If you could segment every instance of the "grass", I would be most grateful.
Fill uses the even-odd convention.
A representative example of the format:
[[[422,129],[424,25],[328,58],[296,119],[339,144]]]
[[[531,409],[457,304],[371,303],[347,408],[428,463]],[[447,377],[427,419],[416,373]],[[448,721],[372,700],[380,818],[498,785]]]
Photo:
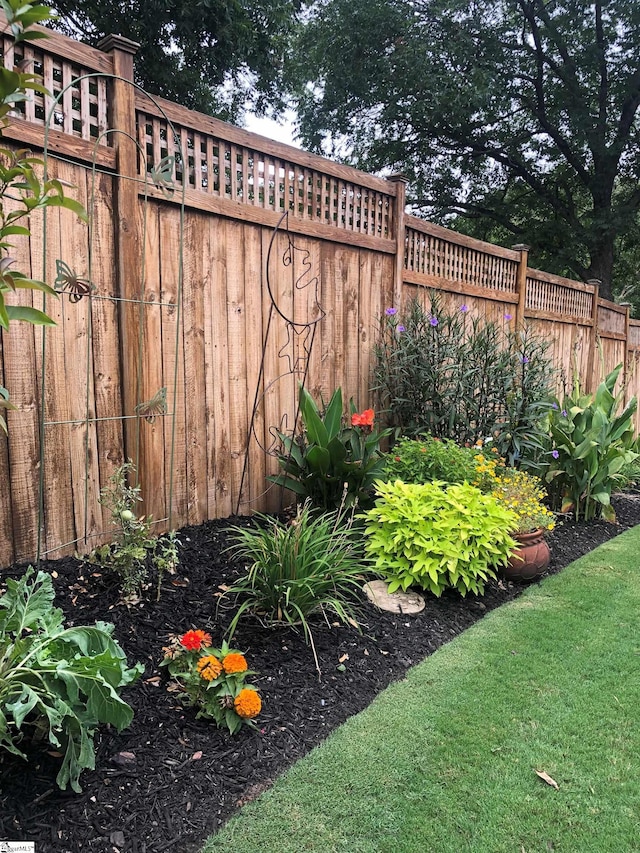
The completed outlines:
[[[274,787],[244,809],[204,845],[204,853],[230,849],[237,853],[463,853],[637,853],[640,849],[640,787],[636,778],[640,760],[640,729],[637,718],[640,705],[640,636],[637,629],[640,610],[639,527],[616,538],[496,611],[412,670],[277,781]],[[535,775],[544,770],[560,786],[557,791]]]

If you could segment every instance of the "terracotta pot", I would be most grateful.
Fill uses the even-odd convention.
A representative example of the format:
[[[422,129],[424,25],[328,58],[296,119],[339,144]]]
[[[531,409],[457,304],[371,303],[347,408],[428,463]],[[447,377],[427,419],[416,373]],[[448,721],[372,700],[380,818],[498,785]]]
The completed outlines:
[[[544,538],[544,529],[540,529],[527,533],[511,534],[519,544],[509,558],[507,565],[501,569],[503,575],[506,579],[514,581],[525,581],[534,579],[544,573],[550,562],[550,549]]]

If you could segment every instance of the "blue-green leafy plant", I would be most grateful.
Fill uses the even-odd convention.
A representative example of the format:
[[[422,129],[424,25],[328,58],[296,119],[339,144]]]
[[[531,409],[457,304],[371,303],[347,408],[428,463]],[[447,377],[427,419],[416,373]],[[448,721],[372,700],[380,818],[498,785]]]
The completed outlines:
[[[37,291],[55,297],[57,292],[43,281],[31,278],[14,267],[15,260],[10,254],[16,237],[29,240],[30,235],[29,218],[35,211],[51,207],[62,207],[75,212],[81,219],[86,220],[86,213],[79,202],[65,195],[63,183],[55,178],[44,180],[38,175],[43,160],[31,156],[28,151],[0,148],[0,328],[8,331],[11,322],[22,321],[37,325],[55,325],[53,320],[44,312],[30,306],[14,305],[7,301],[19,288]],[[48,93],[36,74],[0,67],[0,136],[10,122],[9,114],[33,92]],[[20,0],[2,0],[1,7],[7,19],[7,25],[16,44],[46,37],[46,33],[29,29],[34,24],[53,18],[50,8],[42,4],[25,3]],[[0,410],[16,408],[11,404],[8,390],[0,385]],[[0,426],[6,433],[6,422],[0,414]],[[10,205],[6,205],[6,199],[11,199]]]
[[[93,734],[100,723],[112,724],[119,731],[130,725],[134,713],[118,693],[120,689],[136,680],[143,670],[141,663],[128,669],[124,652],[112,636],[113,626],[99,621],[94,627],[64,627],[62,610],[53,607],[54,592],[50,575],[40,571],[34,578],[30,568],[20,580],[6,580],[7,590],[0,598],[0,748],[26,759],[19,742],[30,733],[45,733],[52,747],[63,752],[62,762],[56,781],[63,790],[69,783],[73,790],[80,791],[79,778],[82,770],[94,768]]]
[[[610,502],[612,492],[624,479],[624,469],[638,458],[634,436],[633,417],[638,406],[635,396],[623,407],[624,388],[614,395],[615,386],[622,370],[621,363],[605,378],[594,394],[583,394],[576,376],[572,392],[561,401],[555,400],[548,418],[550,445],[546,455],[547,465],[543,473],[544,479],[548,484],[554,507],[562,512],[573,512],[576,519],[590,520],[601,516],[615,522],[615,512]]]
[[[349,506],[357,502],[361,506],[369,503],[373,483],[381,474],[385,461],[379,443],[390,434],[390,430],[378,431],[374,425],[374,411],[369,409],[359,415],[351,402],[350,425],[344,424],[342,392],[340,388],[336,389],[325,409],[321,411],[307,390],[300,384],[299,399],[301,431],[293,437],[279,433],[282,448],[279,457],[282,473],[268,479],[292,491],[304,500],[309,499],[315,507],[331,512],[342,505]]]
[[[408,484],[398,481],[377,484],[378,498],[373,508],[366,512],[365,553],[374,563],[374,567],[389,582],[388,591],[405,590],[414,585],[440,596],[446,588],[455,588],[463,595],[469,592],[482,595],[486,580],[496,577],[495,567],[506,564],[509,554],[516,544],[508,531],[516,528],[516,515],[489,495],[466,483],[447,486],[441,483]]]
[[[507,314],[502,324],[470,316],[464,305],[454,311],[446,307],[436,292],[430,292],[428,309],[415,299],[401,312],[389,307],[383,316],[376,345],[375,387],[382,410],[386,412],[389,423],[410,437],[427,433],[439,438],[449,438],[460,444],[474,444],[477,440],[492,437],[500,454],[512,465],[538,452],[543,433],[538,428],[548,405],[554,369],[546,355],[546,344],[527,329],[512,330],[512,317]]]

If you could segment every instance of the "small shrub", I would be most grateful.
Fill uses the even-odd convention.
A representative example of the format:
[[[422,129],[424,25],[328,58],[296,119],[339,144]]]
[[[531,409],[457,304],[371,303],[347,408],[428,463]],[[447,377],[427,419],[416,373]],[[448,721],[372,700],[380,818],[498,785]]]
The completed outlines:
[[[406,483],[425,483],[435,480],[450,484],[477,481],[479,460],[484,460],[480,449],[476,447],[461,447],[451,440],[435,438],[431,436],[423,436],[415,439],[405,438],[401,439],[387,456],[385,461],[384,478],[390,481],[398,479]]]
[[[244,724],[254,725],[252,721],[260,712],[262,703],[256,687],[245,683],[245,678],[256,673],[249,670],[245,656],[225,643],[219,648],[211,648],[211,635],[199,629],[187,631],[181,638],[173,638],[169,646],[164,649],[165,655],[161,665],[167,667],[170,674],[176,681],[187,704],[198,708],[197,718],[205,717],[214,720],[218,727],[226,726],[232,735]]]
[[[121,577],[121,590],[126,597],[133,598],[141,594],[148,585],[152,568],[157,572],[157,598],[159,599],[162,580],[165,572],[174,574],[178,563],[178,544],[175,530],[162,537],[152,537],[151,532],[151,516],[136,516],[135,511],[137,502],[141,501],[139,486],[131,486],[128,482],[128,474],[136,470],[130,461],[117,468],[109,480],[109,485],[101,491],[100,503],[111,514],[111,523],[118,531],[114,542],[98,547],[87,558],[90,563],[98,563],[116,572]]]
[[[617,415],[625,394],[621,390],[616,397],[613,392],[622,368],[619,364],[604,380],[594,394],[583,394],[576,378],[572,392],[561,402],[556,400],[548,418],[548,429],[551,443],[546,457],[548,462],[542,476],[548,484],[554,507],[562,512],[574,512],[576,519],[583,518],[589,520],[600,516],[615,522],[615,513],[610,503],[611,492],[622,482],[621,472],[639,457],[634,440],[633,417],[637,408],[637,401],[634,396]]]
[[[506,564],[507,558],[515,543],[507,531],[514,528],[515,516],[510,510],[499,505],[493,497],[466,483],[447,486],[436,482],[419,485],[397,482],[379,483],[377,489],[379,496],[373,508],[364,514],[367,524],[366,529],[365,552],[374,562],[374,566],[389,582],[389,592],[416,585],[439,596],[449,587],[455,588],[463,595],[470,591],[482,595],[487,578],[496,578],[495,567]]]
[[[64,628],[62,611],[53,607],[54,592],[50,575],[39,571],[34,579],[31,567],[19,581],[7,580],[7,590],[0,598],[0,747],[22,758],[27,758],[18,746],[28,727],[36,734],[44,733],[53,748],[64,753],[56,782],[64,790],[68,783],[74,791],[80,792],[79,778],[81,771],[95,767],[93,736],[98,723],[112,724],[119,731],[130,725],[133,715],[131,708],[120,697],[118,691],[138,678],[144,668],[140,663],[128,669],[124,653],[112,636],[113,626],[99,621],[94,627],[82,626]]]
[[[283,474],[268,479],[293,491],[304,500],[310,499],[314,506],[327,511],[335,510],[342,505],[350,506],[355,503],[367,505],[374,482],[380,476],[384,463],[379,443],[390,434],[390,430],[377,431],[374,427],[374,412],[370,409],[358,414],[352,402],[349,426],[343,424],[343,402],[341,388],[336,389],[326,409],[321,413],[311,395],[300,384],[299,401],[302,431],[294,438],[278,433],[283,447],[279,459]]]
[[[540,479],[524,471],[508,468],[495,475],[493,486],[489,493],[499,504],[513,511],[516,517],[515,523],[509,532],[520,533],[527,533],[540,529],[552,530],[555,525],[555,515],[544,504],[547,494],[541,483]]]
[[[229,638],[233,634],[240,619],[249,612],[256,614],[268,625],[301,625],[308,641],[313,642],[308,620],[314,614],[331,614],[343,622],[354,624],[355,617],[353,608],[358,599],[362,582],[363,562],[360,546],[361,532],[352,527],[352,518],[345,520],[338,512],[314,515],[308,502],[298,508],[296,516],[289,524],[276,519],[259,516],[265,526],[253,529],[233,528],[234,550],[240,558],[251,563],[248,573],[228,590],[227,595],[235,595],[240,603],[229,629]]]
[[[425,432],[463,444],[493,437],[499,452],[511,465],[538,452],[543,435],[538,426],[549,404],[548,400],[554,370],[546,354],[546,344],[527,329],[511,331],[506,320],[504,326],[471,317],[463,309],[447,310],[436,292],[430,292],[430,306],[425,310],[417,300],[412,301],[403,314],[388,308],[382,319],[376,347],[375,387],[382,409],[388,412],[389,423],[411,437]]]

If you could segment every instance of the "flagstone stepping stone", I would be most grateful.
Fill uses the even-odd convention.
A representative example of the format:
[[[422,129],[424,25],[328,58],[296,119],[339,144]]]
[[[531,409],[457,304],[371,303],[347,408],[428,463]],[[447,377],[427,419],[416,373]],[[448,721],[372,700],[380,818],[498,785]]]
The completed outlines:
[[[366,583],[362,588],[370,602],[380,609],[394,613],[405,615],[414,615],[422,611],[425,606],[425,601],[423,596],[414,591],[388,593],[388,584],[380,579]]]

